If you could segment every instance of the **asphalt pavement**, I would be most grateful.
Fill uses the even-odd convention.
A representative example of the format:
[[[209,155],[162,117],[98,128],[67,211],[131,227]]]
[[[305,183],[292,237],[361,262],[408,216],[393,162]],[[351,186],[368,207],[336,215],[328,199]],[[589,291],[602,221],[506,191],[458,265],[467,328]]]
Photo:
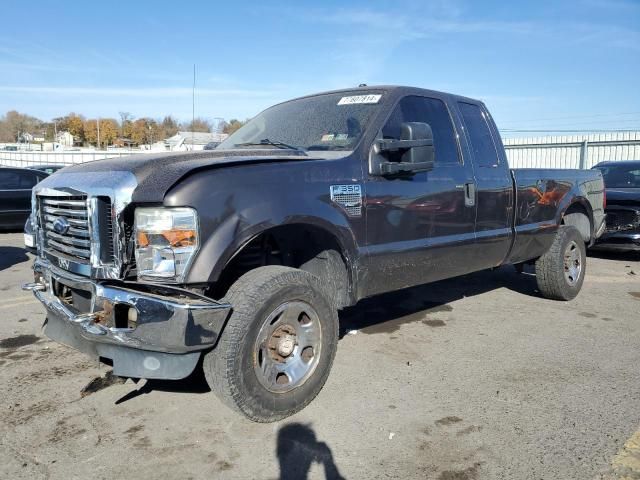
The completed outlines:
[[[304,478],[481,480],[486,479],[640,479],[640,260],[624,254],[589,256],[583,292],[572,302],[557,302],[540,298],[532,273],[517,274],[510,266],[365,300],[341,314],[342,335],[330,379],[316,400],[299,414],[274,424],[255,424],[226,409],[213,395],[199,375],[180,382],[125,381],[109,376],[110,369],[71,349],[48,340],[41,331],[45,310],[19,285],[31,280],[32,256],[23,251],[21,233],[0,234],[0,478],[22,479],[153,478],[293,479]]]

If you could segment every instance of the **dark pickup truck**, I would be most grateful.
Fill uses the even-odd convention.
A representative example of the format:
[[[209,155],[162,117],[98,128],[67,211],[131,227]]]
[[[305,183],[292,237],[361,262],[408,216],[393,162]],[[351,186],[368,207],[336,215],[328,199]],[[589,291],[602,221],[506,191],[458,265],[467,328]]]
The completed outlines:
[[[338,310],[365,297],[507,264],[534,263],[540,292],[548,298],[570,300],[579,293],[585,274],[585,246],[591,245],[604,230],[603,179],[598,171],[552,170],[510,170],[497,128],[483,103],[468,98],[416,88],[384,86],[334,91],[291,100],[263,111],[212,151],[144,155],[71,166],[37,185],[33,198],[38,254],[34,266],[35,282],[26,285],[47,308],[46,335],[113,365],[114,374],[122,377],[176,379],[190,375],[201,361],[209,386],[224,402],[257,422],[276,421],[301,409],[317,395],[328,376],[338,344]]]
[[[607,216],[607,225],[605,233],[601,236],[593,247],[597,249],[624,252],[640,252],[640,161],[613,161],[601,162],[592,168],[599,171],[603,174],[606,191],[606,205],[605,212]]]

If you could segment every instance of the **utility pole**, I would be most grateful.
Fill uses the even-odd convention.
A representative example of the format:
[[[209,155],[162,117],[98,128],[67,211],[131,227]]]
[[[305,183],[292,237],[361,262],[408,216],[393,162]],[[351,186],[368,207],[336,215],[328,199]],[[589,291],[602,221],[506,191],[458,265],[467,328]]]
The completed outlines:
[[[192,149],[193,151],[195,145],[194,134],[195,111],[195,98],[196,76],[196,64],[194,64],[193,69],[193,80],[192,103],[192,122],[191,126],[192,136]]]
[[[99,151],[100,149],[100,118],[98,118],[97,121],[97,147]]]

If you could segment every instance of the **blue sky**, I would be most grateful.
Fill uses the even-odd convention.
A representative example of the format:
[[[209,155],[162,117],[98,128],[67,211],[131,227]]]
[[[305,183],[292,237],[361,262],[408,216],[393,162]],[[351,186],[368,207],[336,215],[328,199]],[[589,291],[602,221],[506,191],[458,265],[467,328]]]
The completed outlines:
[[[182,120],[191,119],[191,88],[193,63],[197,65],[196,117],[246,118],[275,102],[317,91],[367,84],[403,84],[448,91],[485,100],[501,129],[593,129],[640,128],[640,0],[593,0],[512,2],[459,0],[438,1],[352,2],[165,2],[159,1],[57,2],[4,0],[0,44],[0,112],[15,109],[47,120],[74,111],[90,117],[118,117],[118,111],[130,111],[135,117],[173,115]]]

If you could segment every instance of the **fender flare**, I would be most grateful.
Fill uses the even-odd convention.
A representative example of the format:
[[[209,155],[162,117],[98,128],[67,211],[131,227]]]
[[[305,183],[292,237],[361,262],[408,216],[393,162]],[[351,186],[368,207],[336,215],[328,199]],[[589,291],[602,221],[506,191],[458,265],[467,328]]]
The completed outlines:
[[[237,253],[256,237],[268,231],[281,226],[292,225],[308,226],[321,229],[335,239],[340,249],[347,271],[348,279],[353,293],[357,282],[358,248],[351,228],[344,214],[334,207],[325,204],[321,207],[316,209],[316,215],[301,215],[289,216],[284,214],[274,218],[273,211],[268,204],[264,204],[257,208],[253,208],[249,211],[238,212],[228,217],[218,225],[211,236],[204,241],[189,271],[187,283],[215,283],[224,269]]]

